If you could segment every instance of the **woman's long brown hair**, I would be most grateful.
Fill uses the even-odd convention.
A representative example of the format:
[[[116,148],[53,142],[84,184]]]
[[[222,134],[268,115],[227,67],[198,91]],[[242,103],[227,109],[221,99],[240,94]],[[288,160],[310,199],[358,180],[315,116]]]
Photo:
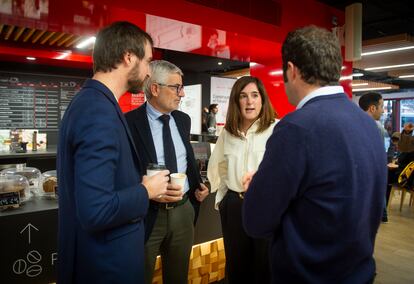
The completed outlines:
[[[260,94],[262,101],[262,108],[258,117],[260,120],[259,125],[257,131],[258,133],[262,132],[268,128],[275,120],[275,112],[272,107],[266,91],[264,86],[262,82],[259,78],[251,76],[245,76],[238,79],[233,86],[230,95],[226,119],[225,129],[231,134],[237,137],[242,137],[239,130],[241,129],[242,122],[242,118],[239,101],[241,92],[248,84],[252,83],[256,84]]]

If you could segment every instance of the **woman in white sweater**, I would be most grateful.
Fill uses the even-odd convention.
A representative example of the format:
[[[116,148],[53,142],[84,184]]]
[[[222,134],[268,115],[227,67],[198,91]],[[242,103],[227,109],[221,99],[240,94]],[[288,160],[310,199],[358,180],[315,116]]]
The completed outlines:
[[[270,283],[270,277],[268,257],[268,245],[266,240],[259,240],[248,237],[244,231],[242,224],[242,206],[244,191],[242,184],[242,176],[248,172],[256,171],[263,157],[267,140],[272,133],[277,120],[262,82],[257,77],[245,76],[236,81],[231,91],[225,127],[217,141],[216,145],[209,161],[208,170],[208,176],[211,186],[211,192],[216,192],[215,208],[220,211],[226,258],[226,272],[229,283]]]

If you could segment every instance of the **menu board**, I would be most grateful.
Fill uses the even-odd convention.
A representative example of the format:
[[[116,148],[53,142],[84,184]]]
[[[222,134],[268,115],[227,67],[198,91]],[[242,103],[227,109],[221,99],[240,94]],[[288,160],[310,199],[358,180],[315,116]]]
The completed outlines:
[[[0,129],[25,128],[29,128],[43,130],[57,130],[61,119],[68,105],[73,97],[80,89],[86,78],[37,74],[32,74],[5,72],[0,72]]]

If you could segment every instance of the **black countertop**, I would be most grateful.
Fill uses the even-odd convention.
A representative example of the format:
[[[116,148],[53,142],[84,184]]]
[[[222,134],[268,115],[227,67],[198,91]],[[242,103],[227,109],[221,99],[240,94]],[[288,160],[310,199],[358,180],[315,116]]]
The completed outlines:
[[[194,244],[202,243],[210,240],[219,238],[222,236],[219,213],[214,208],[215,198],[215,194],[211,194],[201,203],[200,212],[195,229]],[[16,209],[11,208],[6,210],[0,211],[0,219],[4,217],[17,217],[24,214],[28,214],[28,216],[32,214],[48,211],[54,213],[46,213],[49,214],[53,214],[57,216],[58,205],[58,201],[54,199],[47,199],[44,197],[36,196],[26,202],[18,208]],[[56,210],[54,212],[48,210]]]
[[[57,152],[57,147],[55,146],[51,146],[46,149],[47,150],[28,151],[25,153],[15,153],[7,151],[0,151],[0,159],[20,158],[35,157],[55,157]]]
[[[24,203],[18,208],[14,209],[12,208],[1,211],[0,212],[0,218],[2,217],[9,216],[13,215],[26,214],[42,211],[53,210],[58,208],[58,201],[55,199],[47,199],[43,197],[33,197],[33,198],[29,200]]]

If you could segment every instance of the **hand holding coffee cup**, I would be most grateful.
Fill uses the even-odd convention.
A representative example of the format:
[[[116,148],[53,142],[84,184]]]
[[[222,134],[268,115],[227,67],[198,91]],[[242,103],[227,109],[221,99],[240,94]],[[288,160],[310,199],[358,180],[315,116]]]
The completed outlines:
[[[146,189],[148,193],[149,199],[155,199],[167,194],[167,188],[169,179],[168,174],[169,176],[169,171],[165,169],[165,166],[159,165],[149,164],[147,171],[147,175],[143,176],[142,183]]]
[[[166,170],[167,170],[166,166],[164,165],[152,163],[149,163],[147,167],[147,176],[149,177],[154,175],[161,171]]]
[[[170,175],[170,182],[167,187],[167,190],[165,194],[156,198],[156,201],[164,203],[175,202],[182,200],[184,193],[183,189],[184,189],[186,179],[186,175],[181,173],[174,173]]]
[[[179,201],[183,199],[184,191],[185,180],[187,179],[187,174],[175,173],[170,175],[170,183],[168,184],[166,193],[161,196],[159,196],[155,199],[156,201],[165,203],[170,202],[175,202]]]
[[[171,184],[176,185],[177,185],[181,186],[181,190],[184,190],[184,188],[187,176],[183,173],[174,173],[170,175],[170,180]]]
[[[183,191],[180,189],[182,188],[180,185],[174,184],[169,183],[166,190],[165,194],[161,195],[162,196],[157,196],[154,200],[161,203],[173,203],[182,200],[183,196]]]

